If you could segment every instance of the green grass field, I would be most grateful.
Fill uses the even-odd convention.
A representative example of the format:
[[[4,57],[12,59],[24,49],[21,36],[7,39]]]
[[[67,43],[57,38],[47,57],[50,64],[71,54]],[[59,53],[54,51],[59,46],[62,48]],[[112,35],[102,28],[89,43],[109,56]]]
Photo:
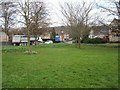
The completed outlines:
[[[51,45],[47,45],[31,46],[32,50],[37,52],[37,54],[34,54],[30,55],[24,54],[25,49],[26,51],[26,46],[22,47],[23,46],[13,47],[3,47],[2,61],[3,65],[2,70],[3,87],[6,88],[117,88],[118,86],[118,48],[110,47],[105,47],[94,46],[90,45],[82,44],[82,48],[80,49],[75,48],[74,45],[62,44],[55,44]]]

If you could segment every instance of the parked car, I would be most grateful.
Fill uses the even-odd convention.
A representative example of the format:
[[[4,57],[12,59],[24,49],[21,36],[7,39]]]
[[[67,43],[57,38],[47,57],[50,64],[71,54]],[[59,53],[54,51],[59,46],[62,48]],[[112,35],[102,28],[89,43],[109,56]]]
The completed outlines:
[[[63,43],[71,44],[74,42],[72,41],[66,41]]]
[[[47,44],[52,44],[54,42],[52,40],[48,40],[44,43]]]

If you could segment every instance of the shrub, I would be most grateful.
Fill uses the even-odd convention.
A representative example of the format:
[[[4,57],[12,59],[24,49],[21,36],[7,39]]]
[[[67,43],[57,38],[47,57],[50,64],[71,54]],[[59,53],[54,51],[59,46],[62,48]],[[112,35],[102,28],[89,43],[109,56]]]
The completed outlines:
[[[89,43],[96,44],[103,43],[107,43],[107,40],[105,39],[99,38],[89,39],[91,38],[87,38],[83,40],[82,39],[82,43]]]
[[[37,54],[37,52],[35,51],[25,51],[24,54]]]
[[[26,49],[26,47],[22,46],[18,46],[14,47],[12,46],[8,46],[6,47],[2,47],[2,51],[3,53],[10,52],[23,51],[27,50]]]

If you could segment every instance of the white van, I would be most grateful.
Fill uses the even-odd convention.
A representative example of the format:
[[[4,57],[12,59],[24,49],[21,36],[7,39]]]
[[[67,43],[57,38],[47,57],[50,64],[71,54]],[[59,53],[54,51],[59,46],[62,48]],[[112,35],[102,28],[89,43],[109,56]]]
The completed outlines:
[[[14,35],[12,39],[12,42],[14,46],[19,45],[27,45],[28,39],[27,35]],[[35,41],[35,37],[31,36],[30,37],[30,44],[33,45]],[[42,38],[40,37],[38,37],[37,40],[39,42],[43,42]]]

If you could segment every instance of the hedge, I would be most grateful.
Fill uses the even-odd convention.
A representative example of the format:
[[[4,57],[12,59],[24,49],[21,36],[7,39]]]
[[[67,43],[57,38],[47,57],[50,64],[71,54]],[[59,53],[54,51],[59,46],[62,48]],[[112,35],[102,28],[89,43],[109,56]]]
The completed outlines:
[[[106,39],[98,38],[91,39],[89,38],[85,38],[87,39],[83,39],[82,42],[83,43],[89,43],[96,44],[103,43],[107,43],[107,40]]]

